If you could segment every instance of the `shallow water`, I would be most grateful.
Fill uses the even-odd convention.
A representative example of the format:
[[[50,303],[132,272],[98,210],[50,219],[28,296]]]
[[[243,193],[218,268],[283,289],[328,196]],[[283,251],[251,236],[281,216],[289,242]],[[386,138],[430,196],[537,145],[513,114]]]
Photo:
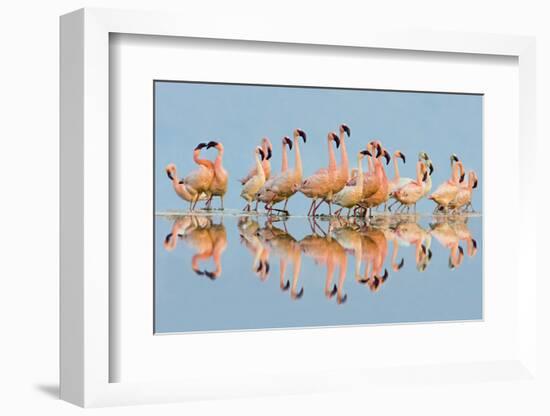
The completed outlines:
[[[452,216],[378,215],[369,223],[356,219],[289,217],[285,220],[263,216],[213,212],[195,214],[157,214],[155,221],[155,332],[160,333],[373,324],[465,320],[482,319],[482,220],[480,216]]]

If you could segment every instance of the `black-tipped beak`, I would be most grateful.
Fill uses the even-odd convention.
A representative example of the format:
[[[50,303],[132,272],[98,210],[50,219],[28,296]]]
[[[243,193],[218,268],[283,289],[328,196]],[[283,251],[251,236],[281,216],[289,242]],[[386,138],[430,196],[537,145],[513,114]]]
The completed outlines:
[[[340,144],[340,140],[334,133],[333,136],[333,140],[335,141],[337,149],[338,147],[339,149]]]
[[[264,151],[260,148],[258,148],[258,151],[260,155],[262,162],[265,158],[265,154]]]
[[[301,138],[302,137],[304,143],[306,143],[307,138],[306,133],[302,130],[301,129],[297,129],[298,134]]]
[[[424,172],[424,173],[423,177],[422,182],[425,182],[427,180],[428,176],[428,172]]]
[[[343,126],[341,126],[344,131],[349,138],[351,135],[351,131],[349,127],[350,126],[348,126],[344,124],[341,125]]]
[[[400,152],[399,155],[399,156],[403,161],[403,163],[406,163],[406,158],[404,154]]]
[[[204,272],[200,270],[194,270],[197,275],[202,275],[200,276],[204,275]]]
[[[474,183],[472,187],[473,189],[477,188],[478,184],[478,180],[476,179],[475,178]]]
[[[397,269],[400,270],[404,265],[404,258],[402,258],[400,262],[397,266]]]
[[[199,143],[194,150],[199,150],[203,148],[209,146],[205,143]]]
[[[459,183],[460,182],[461,184],[464,180],[465,176],[464,172],[460,177]]]
[[[376,144],[377,148],[377,151],[376,158],[379,158],[382,153],[382,150],[380,145],[378,144]]]
[[[337,302],[338,304],[342,304],[346,302],[347,298],[347,294],[344,294],[341,298],[337,298]]]
[[[291,151],[292,149],[293,144],[289,137],[284,137],[284,140],[285,142],[288,146]]]
[[[460,246],[458,247],[460,255],[463,255],[464,253],[464,251],[462,247]]]
[[[362,150],[364,151],[359,152],[363,155],[371,156],[372,158],[372,154],[367,150]]]
[[[272,155],[272,151],[271,147],[268,147],[267,150],[267,160],[271,159]]]
[[[210,149],[208,148],[214,147],[218,145],[218,143],[214,141],[210,141],[207,146],[207,149]]]
[[[474,249],[477,249],[477,244],[476,240],[472,238],[471,241]]]
[[[170,180],[174,180],[174,179],[171,172],[168,170],[166,170],[167,176],[168,176]]]
[[[284,291],[288,290],[290,286],[290,283],[288,279],[283,287],[282,285],[281,288]]]
[[[184,180],[183,179],[179,181],[179,184],[184,184]]]
[[[431,163],[429,163],[429,172],[430,176],[431,176],[434,170],[433,164]]]
[[[381,275],[381,278],[383,282],[387,280],[388,276],[388,272],[387,269],[384,269],[384,273],[382,277]]]
[[[384,158],[386,159],[386,163],[387,165],[389,164],[391,160],[391,155],[390,157],[389,151],[388,153],[385,149],[384,151]]]
[[[455,155],[453,154],[451,157],[451,161],[458,162],[459,160],[459,158]]]
[[[165,238],[164,242],[165,244],[169,243],[170,240],[172,236],[172,233],[169,233]]]
[[[295,297],[296,299],[300,299],[303,296],[304,290],[302,287],[298,293],[297,293]]]
[[[210,272],[206,270],[203,272],[205,276],[206,276],[211,280],[215,280],[216,276],[214,272]]]

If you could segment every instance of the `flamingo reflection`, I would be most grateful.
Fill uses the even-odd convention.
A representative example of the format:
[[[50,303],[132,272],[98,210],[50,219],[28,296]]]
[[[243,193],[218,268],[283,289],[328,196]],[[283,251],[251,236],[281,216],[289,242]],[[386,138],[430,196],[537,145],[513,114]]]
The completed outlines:
[[[212,280],[218,278],[222,273],[222,266],[221,257],[227,246],[227,238],[225,226],[221,223],[216,224],[212,222],[212,217],[195,215],[181,217],[175,220],[172,226],[171,232],[165,237],[164,244],[164,248],[168,251],[172,251],[176,248],[178,239],[182,240],[190,247],[196,251],[191,260],[191,267],[196,274],[205,276]],[[200,263],[212,258],[214,265],[214,270],[201,269]]]
[[[295,238],[287,231],[286,222],[283,220],[283,229],[274,226],[271,218],[266,223],[265,227],[260,230],[259,234],[270,250],[275,256],[279,257],[279,285],[281,290],[286,291],[290,288],[290,294],[292,299],[300,299],[304,292],[303,288],[297,290],[301,267],[301,253],[299,244]],[[289,280],[285,280],[286,270],[289,263],[292,263],[292,285]]]
[[[328,233],[321,228],[314,218],[310,223],[312,234],[304,237],[299,243],[302,251],[305,255],[312,258],[317,265],[326,265],[326,273],[324,289],[325,296],[330,299],[335,295],[337,295],[336,299],[338,304],[342,304],[347,300],[347,296],[343,291],[343,287],[347,271],[347,256],[344,249],[337,240],[332,237],[330,227]],[[338,265],[339,269],[338,285],[333,285],[333,278],[335,270]]]

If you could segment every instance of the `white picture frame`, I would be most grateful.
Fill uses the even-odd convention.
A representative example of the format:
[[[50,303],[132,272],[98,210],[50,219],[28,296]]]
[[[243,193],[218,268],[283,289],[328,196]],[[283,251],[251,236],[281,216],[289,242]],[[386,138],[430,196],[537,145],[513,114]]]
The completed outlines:
[[[109,245],[109,165],[109,36],[113,33],[234,40],[257,42],[278,42],[282,44],[328,45],[339,47],[374,48],[468,54],[503,55],[517,58],[519,69],[519,139],[522,145],[518,146],[520,222],[517,233],[520,242],[536,242],[536,217],[528,208],[534,201],[534,184],[529,179],[526,168],[533,166],[526,149],[535,147],[535,40],[529,37],[461,33],[387,32],[350,28],[330,33],[312,23],[306,27],[290,26],[282,32],[277,24],[250,24],[244,34],[234,32],[234,23],[221,19],[207,26],[202,20],[172,14],[98,9],[83,9],[61,17],[61,318],[61,398],[81,406],[96,406],[188,400],[195,398],[247,396],[257,394],[313,392],[335,389],[389,377],[406,377],[407,371],[380,369],[365,373],[343,369],[332,370],[349,381],[345,383],[319,379],[318,374],[286,374],[260,379],[239,379],[235,374],[223,373],[216,380],[195,378],[181,381],[111,382],[109,374],[110,363],[116,359],[110,352],[109,276],[110,272]],[[472,371],[490,371],[520,380],[536,376],[536,255],[530,244],[518,244],[517,263],[521,265],[522,285],[517,287],[517,354],[497,362],[487,361],[464,364],[443,363],[434,371],[449,372],[449,377],[475,382],[484,378],[472,376]],[[418,378],[429,378],[435,369],[419,362]],[[519,275],[519,269],[510,271]],[[310,333],[302,337],[316,336]]]

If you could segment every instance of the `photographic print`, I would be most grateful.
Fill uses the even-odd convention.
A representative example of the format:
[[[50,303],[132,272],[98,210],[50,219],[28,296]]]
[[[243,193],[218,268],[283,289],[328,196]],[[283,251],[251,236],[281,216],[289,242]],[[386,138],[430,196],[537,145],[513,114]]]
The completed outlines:
[[[163,81],[154,81],[154,332],[158,334],[384,324],[479,320],[483,318],[482,231],[483,153],[483,95],[474,94]]]

